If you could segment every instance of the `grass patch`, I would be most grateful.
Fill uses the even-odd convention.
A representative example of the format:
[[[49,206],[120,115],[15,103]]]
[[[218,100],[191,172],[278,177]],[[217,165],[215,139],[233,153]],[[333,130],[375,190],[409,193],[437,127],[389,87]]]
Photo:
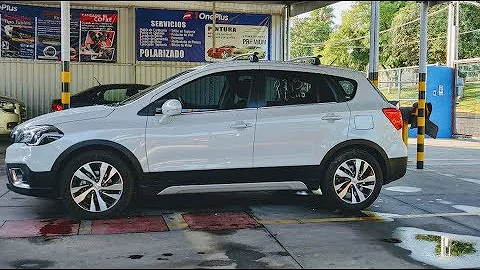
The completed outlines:
[[[480,114],[480,84],[466,84],[464,90],[464,95],[463,97],[459,99],[457,106],[457,112],[462,112],[469,113]]]
[[[451,255],[454,256],[466,255],[467,254],[475,253],[476,251],[472,243],[463,242],[457,241],[452,241],[451,244]],[[418,234],[414,237],[418,240],[422,240],[432,242],[436,242],[435,252],[437,256],[441,254],[441,236],[435,235]]]
[[[463,97],[459,99],[456,108],[457,112],[480,114],[480,84],[466,84],[464,89],[464,93]],[[413,85],[408,85],[401,88],[400,95],[400,99],[418,99],[418,88]],[[379,89],[386,97],[388,101],[394,100],[398,100],[398,94],[396,88],[390,88],[383,86],[385,85],[380,84]],[[415,102],[415,100],[409,101],[410,100],[401,101],[400,107],[409,106]]]

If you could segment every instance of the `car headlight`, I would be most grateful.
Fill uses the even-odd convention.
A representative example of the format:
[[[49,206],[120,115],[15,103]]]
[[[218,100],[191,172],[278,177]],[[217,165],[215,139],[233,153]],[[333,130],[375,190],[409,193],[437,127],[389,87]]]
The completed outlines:
[[[41,125],[37,126],[32,126],[24,128],[16,128],[12,131],[11,135],[11,139],[12,143],[24,143],[30,146],[44,145],[59,139],[63,137],[63,133],[55,127],[51,125]]]
[[[0,108],[6,110],[14,110],[15,108],[15,104],[8,102],[0,102]]]

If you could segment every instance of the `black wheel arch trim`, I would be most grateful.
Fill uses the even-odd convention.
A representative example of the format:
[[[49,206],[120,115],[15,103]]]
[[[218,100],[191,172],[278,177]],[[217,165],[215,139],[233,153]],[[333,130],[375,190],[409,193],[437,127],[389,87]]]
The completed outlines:
[[[54,163],[52,167],[52,171],[56,172],[60,169],[60,165],[65,161],[67,157],[76,151],[82,148],[90,147],[95,146],[101,146],[114,149],[119,151],[127,157],[133,167],[135,171],[134,172],[136,176],[142,178],[144,174],[143,170],[138,160],[132,152],[124,146],[118,143],[106,140],[96,139],[94,140],[89,140],[78,143],[71,146],[61,153]]]
[[[327,153],[321,161],[320,166],[321,171],[326,171],[326,166],[328,166],[328,163],[334,156],[336,154],[343,149],[350,149],[353,147],[359,147],[357,146],[373,149],[378,153],[379,153],[382,159],[381,162],[384,163],[379,165],[384,165],[382,170],[384,181],[389,178],[388,171],[389,173],[390,168],[386,168],[386,166],[389,166],[388,157],[385,151],[377,144],[375,142],[363,139],[352,139],[340,143],[336,145],[331,149]]]

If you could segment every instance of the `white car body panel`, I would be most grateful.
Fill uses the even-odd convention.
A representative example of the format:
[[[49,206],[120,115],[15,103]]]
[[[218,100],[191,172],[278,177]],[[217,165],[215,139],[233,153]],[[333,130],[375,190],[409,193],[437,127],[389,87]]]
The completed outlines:
[[[25,163],[32,171],[41,172],[51,170],[56,159],[69,147],[88,140],[104,140],[120,144],[132,152],[139,162],[144,172],[179,170],[227,168],[238,168],[319,164],[325,153],[337,144],[346,140],[359,139],[370,141],[380,146],[386,153],[388,157],[407,157],[406,148],[401,139],[401,131],[395,129],[382,112],[382,108],[394,107],[381,98],[361,72],[325,66],[295,65],[284,63],[227,61],[211,65],[200,66],[188,74],[169,81],[135,101],[119,107],[93,106],[70,109],[40,116],[21,124],[18,128],[45,124],[54,125],[65,134],[60,140],[41,146],[29,146],[17,143],[8,147],[6,153],[6,163]],[[358,89],[354,99],[348,102],[262,108],[258,108],[258,123],[255,130],[256,109],[250,109],[184,114],[173,117],[171,124],[157,127],[158,116],[137,116],[138,111],[163,95],[184,83],[214,72],[234,70],[253,70],[262,69],[321,73],[355,79],[358,83]],[[373,117],[373,129],[355,128],[355,116],[368,115]],[[253,127],[240,130],[229,129],[229,125],[237,121],[253,122]],[[330,112],[338,115],[342,118],[332,125],[320,119]]]
[[[329,150],[337,144],[347,139],[350,114],[348,107],[345,103],[341,103],[331,102],[332,103],[313,104],[267,107],[259,108],[254,148],[254,167],[288,166],[319,165],[322,159]],[[329,119],[338,118],[338,120],[326,120]]]
[[[185,113],[171,117],[159,115],[149,116],[146,133],[146,141],[149,172],[202,170],[209,169],[244,168],[250,168],[253,164],[253,144],[257,109],[253,108],[236,110],[225,110]],[[242,123],[250,126],[245,128],[239,127]]]

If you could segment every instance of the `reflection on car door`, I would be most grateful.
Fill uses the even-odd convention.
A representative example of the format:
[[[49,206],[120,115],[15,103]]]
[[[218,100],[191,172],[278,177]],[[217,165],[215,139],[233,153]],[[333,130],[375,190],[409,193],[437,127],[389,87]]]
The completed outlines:
[[[236,71],[216,73],[199,78],[185,84],[172,91],[156,101],[155,108],[160,108],[164,101],[172,98],[177,99],[182,103],[182,114],[171,117],[166,123],[160,119],[164,116],[160,113],[148,117],[146,135],[146,145],[149,168],[150,173],[172,171],[192,171],[218,169],[251,168],[253,164],[253,144],[257,109],[252,104],[251,93],[254,77],[250,71],[240,72]]]
[[[321,74],[315,74],[285,71],[264,71],[263,81],[258,84],[261,103],[258,113],[254,147],[254,167],[279,167],[306,165],[319,165],[326,152],[337,144],[347,139],[350,112],[345,102],[337,103],[336,93]]]

